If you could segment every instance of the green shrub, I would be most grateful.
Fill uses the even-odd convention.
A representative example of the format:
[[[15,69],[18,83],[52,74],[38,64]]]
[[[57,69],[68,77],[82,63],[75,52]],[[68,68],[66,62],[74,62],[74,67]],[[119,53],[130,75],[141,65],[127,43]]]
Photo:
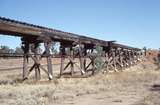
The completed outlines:
[[[158,57],[153,58],[154,62],[157,66],[157,69],[160,69],[160,51],[158,55],[156,56]]]
[[[99,46],[96,46],[96,56],[97,56],[95,60],[96,69],[100,71],[101,70],[103,69],[103,62],[104,64],[102,57],[101,57],[103,53],[103,48]]]

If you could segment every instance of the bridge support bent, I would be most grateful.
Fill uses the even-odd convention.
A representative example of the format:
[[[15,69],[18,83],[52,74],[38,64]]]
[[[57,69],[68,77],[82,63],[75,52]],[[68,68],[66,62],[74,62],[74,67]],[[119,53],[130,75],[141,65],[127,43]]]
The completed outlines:
[[[41,70],[45,72],[48,76],[49,80],[52,80],[53,76],[52,67],[52,61],[50,52],[51,42],[52,41],[44,40],[46,41],[41,41],[36,38],[32,38],[32,40],[30,40],[27,38],[22,38],[22,48],[24,52],[23,61],[23,80],[29,79],[28,78],[30,74],[34,69],[35,73],[35,76],[36,80],[40,80],[41,76]],[[42,57],[46,57],[47,59],[47,68],[46,68],[42,65],[40,61],[42,60]],[[40,53],[39,49],[40,43],[44,43],[44,48],[45,48],[43,53]],[[31,62],[31,59],[34,63],[30,68],[29,66],[29,62]]]

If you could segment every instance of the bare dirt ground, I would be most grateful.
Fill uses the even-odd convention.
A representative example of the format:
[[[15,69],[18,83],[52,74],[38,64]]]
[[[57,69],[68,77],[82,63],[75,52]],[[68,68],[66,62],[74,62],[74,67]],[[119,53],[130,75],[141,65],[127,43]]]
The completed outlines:
[[[37,82],[32,79],[26,81],[22,83],[18,80],[21,78],[21,69],[6,71],[0,71],[0,105],[160,105],[160,70],[155,70],[156,66],[151,62],[147,61],[147,62],[139,64],[135,66],[125,70],[121,72],[103,74],[99,74],[88,78],[62,78],[60,79],[56,78],[52,81],[47,81],[46,78],[41,80],[42,81]],[[9,60],[6,61],[0,60],[0,64],[1,68],[5,66],[10,62],[11,64],[7,66],[9,67],[16,65],[12,63],[18,64],[18,61],[16,59],[14,62]],[[55,66],[56,69],[60,68]]]

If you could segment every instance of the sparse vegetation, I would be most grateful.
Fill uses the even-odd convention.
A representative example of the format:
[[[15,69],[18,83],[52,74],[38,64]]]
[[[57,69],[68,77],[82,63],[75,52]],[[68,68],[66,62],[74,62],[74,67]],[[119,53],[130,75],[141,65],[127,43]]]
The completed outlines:
[[[160,68],[160,51],[157,56],[158,57],[153,58],[154,60],[154,62],[157,66],[157,70],[159,70]]]
[[[159,86],[160,76],[160,71],[155,70],[156,66],[153,63],[153,57],[151,62],[147,58],[146,62],[141,63],[133,67],[129,68],[122,72],[111,73],[105,74],[100,73],[96,75],[89,78],[65,78],[55,79],[52,81],[44,81],[45,73],[44,75],[42,71],[42,77],[43,77],[41,81],[37,82],[32,78],[26,81],[22,82],[20,78],[21,76],[21,72],[17,70],[13,71],[1,71],[0,76],[0,104],[3,105],[60,105],[67,105],[71,104],[76,105],[90,105],[88,104],[96,105],[100,105],[98,104],[105,105],[119,105],[117,104],[126,105],[156,105],[160,104],[159,97],[160,97],[158,88],[153,87],[153,85],[158,84]],[[13,60],[7,59],[1,59],[0,64],[2,67],[8,64],[11,68],[18,64],[19,65],[22,60],[12,59]],[[95,60],[100,71],[101,69],[101,64],[103,59],[99,58]],[[95,54],[99,54],[99,55],[103,53],[101,48],[98,48]],[[54,66],[54,73],[58,71],[59,66]],[[54,61],[58,61],[55,58]],[[33,73],[31,76],[35,75]]]
[[[96,46],[96,53],[95,51],[96,56],[97,56],[95,60],[95,64],[97,68],[97,70],[100,70],[98,71],[103,70],[103,62],[104,64],[102,57],[101,56],[103,53],[103,48],[99,46]]]
[[[22,49],[23,48],[17,47],[16,48],[14,52],[16,54],[23,54],[24,53]]]
[[[160,80],[159,76],[160,72],[158,71],[154,71],[151,65],[148,65],[143,63],[129,69],[124,72],[113,73],[96,75],[92,77],[88,78],[66,78],[56,79],[52,81],[49,82],[45,81],[36,82],[32,80],[29,80],[22,83],[18,81],[12,81],[8,80],[2,81],[3,80],[2,76],[0,77],[2,80],[1,79],[0,92],[0,99],[1,105],[56,105],[81,104],[86,105],[90,104],[95,105],[99,104],[104,105],[111,105],[120,103],[124,105],[154,105],[159,104],[159,99],[156,97],[160,97],[156,90],[154,92],[150,90],[155,83],[155,82]],[[144,70],[144,65],[147,70]]]
[[[23,54],[23,52],[22,48],[18,47],[17,47],[14,49],[9,48],[8,46],[3,45],[1,46],[0,47],[0,58],[3,57],[4,58],[6,56],[14,56],[18,54]]]

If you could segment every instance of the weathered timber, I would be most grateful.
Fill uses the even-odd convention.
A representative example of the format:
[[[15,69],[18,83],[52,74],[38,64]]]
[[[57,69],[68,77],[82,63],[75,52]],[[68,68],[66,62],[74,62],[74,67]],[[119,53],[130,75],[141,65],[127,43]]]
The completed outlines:
[[[43,70],[48,76],[49,80],[51,80],[53,78],[52,67],[51,57],[49,49],[50,49],[49,43],[50,42],[46,40],[44,41],[45,51],[44,50],[43,54],[39,54],[38,51],[39,43],[40,45],[39,41],[35,40],[36,39],[31,40],[27,38],[23,37],[22,40],[22,48],[24,52],[23,70],[23,77],[24,81],[26,79],[28,79],[30,73],[34,70],[35,70],[35,76],[36,80],[40,80],[41,76],[41,74],[40,70]],[[47,68],[48,66],[47,70],[48,69],[47,71],[40,63],[40,61],[43,55],[45,55],[47,58]],[[28,70],[28,67],[27,66],[29,62],[29,60],[27,59],[31,58],[34,62],[33,66]]]
[[[81,43],[88,44],[95,44],[103,46],[108,46],[108,42],[106,41],[100,40],[93,38],[88,37],[76,34],[65,32],[58,30],[44,27],[31,24],[18,21],[13,20],[0,17],[0,34],[9,35],[24,37],[33,37],[31,36],[38,37],[45,37],[47,36],[55,40],[60,41],[66,41],[77,42],[77,44],[80,40]]]
[[[60,42],[60,55],[61,59],[60,76],[64,75],[68,68],[70,67],[69,72],[70,76],[74,76],[76,71],[75,67],[79,70],[81,75],[87,74],[90,70],[92,75],[94,75],[97,69],[95,60],[98,56],[95,54],[96,50],[95,46],[99,46],[103,48],[104,53],[100,56],[105,60],[103,65],[106,69],[106,71],[113,70],[117,72],[117,71],[131,66],[137,63],[138,62],[141,55],[138,53],[142,50],[140,49],[120,44],[115,43],[115,41],[106,41],[88,37],[72,33],[60,31],[60,30],[53,29],[22,22],[9,19],[0,17],[0,34],[6,35],[17,36],[22,38],[22,48],[24,52],[24,54],[23,59],[24,57],[23,66],[23,79],[27,79],[30,73],[34,70],[35,70],[35,76],[38,81],[41,77],[41,71],[39,70],[43,70],[48,76],[48,77],[50,81],[53,77],[52,62],[50,50],[52,41],[56,41]],[[47,69],[43,67],[40,63],[40,61],[42,57],[46,57],[47,61]],[[45,51],[41,54],[38,53],[38,49],[40,43],[44,43]],[[34,63],[32,67],[28,70],[29,56],[34,62]],[[75,59],[77,58],[79,59],[79,63],[77,64]],[[66,65],[64,65],[65,63],[65,59],[69,59]]]
[[[140,51],[142,49],[132,47],[130,46],[119,44],[115,43],[111,43],[111,46],[114,48],[121,48],[129,50]]]

